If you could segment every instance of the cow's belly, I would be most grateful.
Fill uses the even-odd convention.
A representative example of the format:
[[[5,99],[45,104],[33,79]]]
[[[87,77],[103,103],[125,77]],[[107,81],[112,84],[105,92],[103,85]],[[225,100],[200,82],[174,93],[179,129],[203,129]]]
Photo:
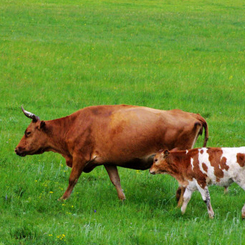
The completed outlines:
[[[145,170],[150,168],[153,163],[153,159],[154,155],[144,158],[140,159],[141,158],[136,158],[126,162],[123,162],[115,163],[115,165],[126,168],[134,169],[139,170]]]
[[[112,165],[127,168],[139,170],[145,170],[150,168],[153,162],[153,159],[154,155],[150,155],[146,157],[129,159],[126,160],[122,158],[118,159],[107,159],[109,158],[103,159],[102,157],[96,156],[94,161],[89,162],[85,167],[84,170],[84,172],[89,172],[93,170],[96,166],[103,165]]]

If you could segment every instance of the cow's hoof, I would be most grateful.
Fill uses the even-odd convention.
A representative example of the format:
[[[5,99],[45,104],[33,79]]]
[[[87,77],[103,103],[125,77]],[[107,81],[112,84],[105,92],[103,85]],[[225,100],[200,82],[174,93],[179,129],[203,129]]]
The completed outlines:
[[[126,198],[124,194],[124,193],[118,195],[119,200],[124,201]]]
[[[63,201],[67,200],[62,197],[64,196],[60,197],[59,199],[56,200],[60,202],[65,202]]]

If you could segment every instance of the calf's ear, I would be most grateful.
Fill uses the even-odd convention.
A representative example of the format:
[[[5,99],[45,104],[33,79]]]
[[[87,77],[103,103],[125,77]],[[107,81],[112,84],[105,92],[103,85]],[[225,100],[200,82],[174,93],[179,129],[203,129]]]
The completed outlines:
[[[167,157],[169,155],[169,151],[167,150],[165,150],[164,153],[164,157]]]

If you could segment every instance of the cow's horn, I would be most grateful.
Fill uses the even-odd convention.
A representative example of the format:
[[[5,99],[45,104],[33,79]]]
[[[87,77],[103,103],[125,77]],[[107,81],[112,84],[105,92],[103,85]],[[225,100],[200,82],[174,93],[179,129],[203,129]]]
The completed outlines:
[[[25,115],[26,116],[34,121],[35,121],[35,122],[40,120],[40,118],[34,114],[25,110],[22,105],[21,108],[23,112]]]

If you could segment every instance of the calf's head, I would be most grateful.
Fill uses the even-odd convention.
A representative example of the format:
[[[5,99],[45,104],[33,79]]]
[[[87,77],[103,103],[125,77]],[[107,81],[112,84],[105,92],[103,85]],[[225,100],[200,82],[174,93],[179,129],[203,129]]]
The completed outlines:
[[[152,174],[161,174],[168,173],[169,171],[169,162],[168,160],[170,152],[167,150],[159,152],[155,155],[155,156],[153,160],[153,164],[150,169],[149,172]]]
[[[20,156],[24,156],[28,155],[39,154],[43,153],[46,147],[47,141],[47,135],[45,131],[46,126],[44,121],[41,121],[38,116],[37,116],[32,113],[27,111],[22,107],[23,112],[27,117],[32,119],[31,123],[27,128],[24,135],[15,149],[16,154]]]

